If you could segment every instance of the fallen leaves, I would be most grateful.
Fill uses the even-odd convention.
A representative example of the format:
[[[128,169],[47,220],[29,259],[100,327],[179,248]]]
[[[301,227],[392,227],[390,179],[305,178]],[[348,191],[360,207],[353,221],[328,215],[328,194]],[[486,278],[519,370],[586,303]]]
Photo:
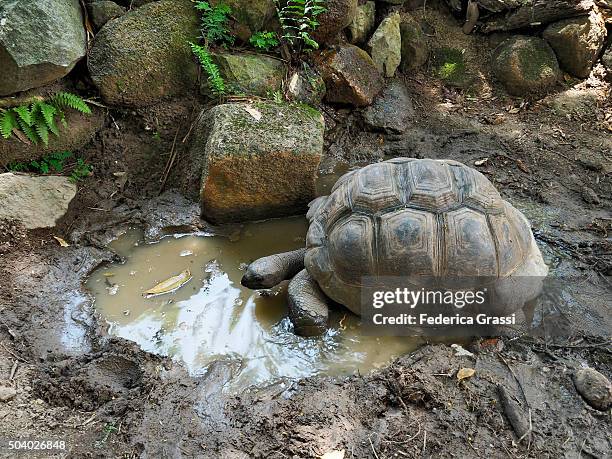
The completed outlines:
[[[55,236],[52,237],[58,242],[61,247],[69,247],[70,245],[70,244],[66,242],[63,238]]]
[[[184,270],[184,271],[175,276],[169,278],[163,281],[152,288],[144,292],[144,296],[148,298],[173,292],[181,287],[191,280],[192,276],[189,270]]]
[[[457,378],[459,381],[473,377],[475,373],[475,369],[471,368],[461,368],[457,373]]]

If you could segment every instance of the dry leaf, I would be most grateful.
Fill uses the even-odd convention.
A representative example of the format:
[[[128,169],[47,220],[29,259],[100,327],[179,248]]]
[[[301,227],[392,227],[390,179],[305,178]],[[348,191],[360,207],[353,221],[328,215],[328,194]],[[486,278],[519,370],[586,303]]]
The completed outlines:
[[[475,369],[471,368],[461,368],[457,373],[457,379],[460,380],[471,378],[475,373]]]
[[[144,296],[148,298],[173,292],[181,287],[187,283],[192,278],[189,270],[185,270],[179,274],[168,279],[158,284],[154,287],[144,292]]]
[[[345,451],[344,449],[342,450],[336,450],[330,451],[324,454],[319,458],[323,459],[344,459],[345,455]]]
[[[56,241],[58,242],[61,247],[69,247],[70,245],[63,239],[59,237],[55,236],[53,236]]]
[[[250,106],[246,106],[248,107],[244,107],[244,110],[248,112],[256,121],[259,121],[262,117],[262,116],[261,112],[254,108]]]
[[[455,356],[461,357],[462,356],[474,357],[474,354],[468,351],[460,345],[456,344],[452,344],[451,346],[454,350],[455,352]]]

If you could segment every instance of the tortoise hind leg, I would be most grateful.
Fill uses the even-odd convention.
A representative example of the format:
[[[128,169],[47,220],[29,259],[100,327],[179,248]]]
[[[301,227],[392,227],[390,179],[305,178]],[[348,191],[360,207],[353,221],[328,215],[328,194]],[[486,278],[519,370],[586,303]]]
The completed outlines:
[[[297,274],[290,282],[288,288],[289,317],[294,327],[295,333],[302,336],[314,336],[319,335],[325,332],[328,326],[329,311],[327,298],[311,275],[304,269]]]

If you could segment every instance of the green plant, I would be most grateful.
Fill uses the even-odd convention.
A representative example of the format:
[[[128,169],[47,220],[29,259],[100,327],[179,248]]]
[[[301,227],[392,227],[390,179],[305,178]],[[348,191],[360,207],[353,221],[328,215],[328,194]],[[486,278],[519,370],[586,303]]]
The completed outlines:
[[[250,41],[251,45],[257,48],[262,50],[269,51],[279,45],[279,42],[274,32],[265,31],[261,31],[256,33],[251,36]]]
[[[198,59],[202,68],[206,72],[211,92],[216,96],[223,96],[226,92],[225,80],[222,78],[218,67],[212,60],[212,56],[207,48],[190,42],[191,49]]]
[[[85,101],[80,97],[74,94],[65,92],[59,92],[47,100],[42,99],[33,102],[29,105],[23,105],[6,109],[0,109],[0,133],[6,140],[14,134],[18,136],[21,131],[32,143],[36,144],[42,141],[46,147],[49,141],[49,132],[59,137],[59,131],[56,122],[56,116],[65,127],[66,124],[64,109],[70,108],[89,115],[91,110]]]
[[[66,165],[67,160],[73,157],[73,153],[66,151],[47,154],[38,160],[34,160],[27,163],[18,162],[10,163],[7,167],[9,171],[16,172],[30,172],[42,174],[47,174],[51,172],[61,173],[68,169]],[[80,181],[92,173],[93,167],[85,162],[82,158],[77,158],[75,164],[70,167],[70,180],[74,182]]]
[[[286,41],[289,46],[295,53],[299,54],[304,50],[319,49],[319,44],[313,39],[311,34],[318,28],[319,24],[316,17],[328,10],[325,9],[326,0],[288,0],[285,6],[280,6],[280,0],[276,0],[277,9],[278,15],[284,34],[281,38]]]
[[[195,1],[195,8],[201,12],[201,22],[202,36],[206,46],[213,44],[232,45],[236,39],[231,34],[229,28],[229,21],[232,10],[230,6],[221,1],[212,7],[207,1]]]

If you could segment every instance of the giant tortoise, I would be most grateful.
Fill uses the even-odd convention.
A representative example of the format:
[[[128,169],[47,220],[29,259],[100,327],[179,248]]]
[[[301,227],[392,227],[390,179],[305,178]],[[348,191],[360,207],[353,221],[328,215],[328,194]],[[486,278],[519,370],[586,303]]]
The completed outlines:
[[[270,288],[287,279],[292,279],[288,286],[289,316],[298,334],[307,335],[319,334],[326,329],[328,317],[328,298],[345,306],[359,316],[361,311],[360,287],[365,276],[487,277],[501,279],[547,276],[548,269],[536,244],[528,221],[519,211],[503,199],[489,180],[479,172],[456,161],[423,159],[397,158],[370,165],[343,175],[333,187],[329,196],[319,197],[310,203],[307,215],[310,225],[308,230],[305,249],[265,257],[250,263],[242,279],[243,286],[255,289]],[[508,296],[521,296],[522,303],[531,300],[538,294],[510,287],[501,294]]]

